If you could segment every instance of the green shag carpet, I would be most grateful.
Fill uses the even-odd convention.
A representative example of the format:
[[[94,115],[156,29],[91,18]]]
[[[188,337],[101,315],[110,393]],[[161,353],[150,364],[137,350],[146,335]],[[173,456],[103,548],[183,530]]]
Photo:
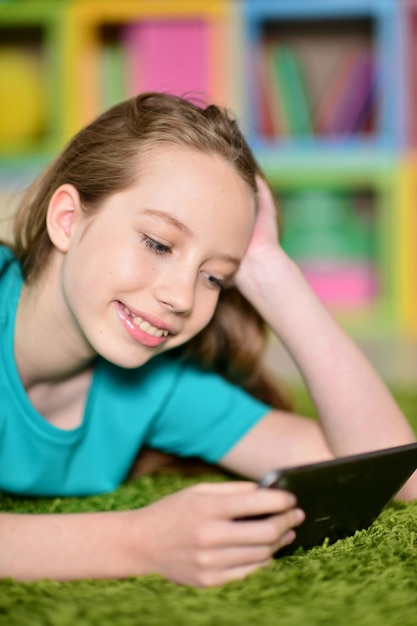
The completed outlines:
[[[83,580],[64,584],[46,580],[29,584],[21,584],[9,579],[0,581],[0,626],[82,626],[87,625],[134,626],[243,626],[247,624],[263,626],[417,626],[417,501],[410,503],[397,502],[388,506],[369,530],[359,532],[353,537],[274,561],[268,569],[258,571],[244,580],[230,583],[220,588],[204,590],[177,586],[156,575],[122,580],[100,581]],[[116,492],[100,497],[60,499],[22,499],[0,496],[0,509],[8,511],[43,512],[62,512],[125,509],[142,506],[198,480],[175,475],[152,476],[147,476],[122,486]],[[417,391],[402,390],[394,393],[417,433]],[[298,393],[298,410],[313,415],[311,404],[304,393]],[[218,480],[216,475],[199,478]]]

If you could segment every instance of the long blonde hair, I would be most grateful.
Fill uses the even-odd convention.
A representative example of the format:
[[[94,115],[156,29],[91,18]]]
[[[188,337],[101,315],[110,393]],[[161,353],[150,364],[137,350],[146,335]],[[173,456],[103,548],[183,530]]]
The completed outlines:
[[[137,182],[140,158],[147,150],[162,145],[188,147],[206,154],[216,154],[231,164],[249,188],[256,192],[256,174],[262,174],[233,116],[226,110],[214,105],[200,106],[180,97],[159,93],[144,93],[112,107],[79,132],[26,192],[18,209],[15,222],[13,250],[20,263],[26,282],[36,281],[47,265],[52,249],[46,226],[46,219],[49,202],[55,190],[62,184],[72,184],[78,191],[84,212],[93,214],[109,195],[125,189]],[[180,350],[182,357],[197,361],[201,366],[216,370],[225,377],[244,387],[252,394],[276,407],[289,408],[288,401],[264,370],[261,357],[266,344],[267,330],[263,321],[251,304],[236,290],[232,288],[221,293],[214,317],[206,328]]]

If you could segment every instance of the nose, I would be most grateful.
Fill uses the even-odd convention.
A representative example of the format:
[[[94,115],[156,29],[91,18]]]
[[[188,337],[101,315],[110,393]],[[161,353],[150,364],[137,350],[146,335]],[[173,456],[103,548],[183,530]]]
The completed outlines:
[[[182,272],[168,273],[156,286],[154,291],[156,299],[162,307],[178,314],[187,315],[191,313],[194,303],[196,285],[194,279]]]

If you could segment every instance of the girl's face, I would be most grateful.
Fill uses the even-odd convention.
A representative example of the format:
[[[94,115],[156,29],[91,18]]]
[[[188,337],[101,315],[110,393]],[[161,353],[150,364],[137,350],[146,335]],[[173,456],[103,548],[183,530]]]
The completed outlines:
[[[255,199],[253,194],[231,166],[217,156],[202,154],[187,148],[163,148],[151,152],[142,168],[139,184],[108,198],[93,217],[78,216],[73,218],[70,242],[61,267],[61,287],[65,301],[76,327],[92,350],[122,367],[137,367],[159,353],[185,343],[205,327],[213,316],[221,289],[228,284],[236,270],[248,244],[255,217]]]

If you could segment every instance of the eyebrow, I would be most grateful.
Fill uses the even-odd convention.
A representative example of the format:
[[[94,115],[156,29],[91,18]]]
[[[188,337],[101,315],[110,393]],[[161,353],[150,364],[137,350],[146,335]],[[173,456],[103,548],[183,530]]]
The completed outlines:
[[[188,235],[192,235],[191,229],[180,221],[170,214],[161,210],[145,208],[146,209],[141,209],[141,213],[149,215],[153,217],[157,217],[163,220],[172,225],[179,230],[188,234]]]
[[[192,230],[187,226],[169,213],[155,209],[145,208],[140,210],[140,213],[148,215],[152,217],[157,217],[174,226],[180,231],[185,233],[190,236],[194,235],[193,234]],[[237,266],[240,264],[240,259],[227,254],[220,254],[216,255],[219,259],[232,263]]]

